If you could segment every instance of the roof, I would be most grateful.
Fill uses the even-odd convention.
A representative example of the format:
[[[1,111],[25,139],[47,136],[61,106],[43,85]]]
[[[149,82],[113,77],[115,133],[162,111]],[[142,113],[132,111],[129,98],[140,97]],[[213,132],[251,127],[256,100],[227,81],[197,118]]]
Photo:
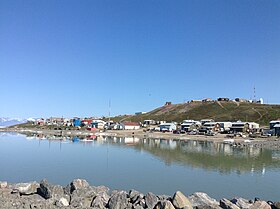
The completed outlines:
[[[280,123],[280,120],[273,120],[275,121],[270,121],[270,123]]]
[[[126,126],[140,126],[139,123],[135,122],[123,122],[122,124]]]

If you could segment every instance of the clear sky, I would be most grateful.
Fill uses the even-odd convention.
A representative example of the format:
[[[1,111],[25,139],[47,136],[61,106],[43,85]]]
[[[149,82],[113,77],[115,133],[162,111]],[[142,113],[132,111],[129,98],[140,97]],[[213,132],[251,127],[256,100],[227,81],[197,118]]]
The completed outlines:
[[[267,103],[280,103],[280,0],[123,0],[38,0],[0,0],[0,79],[1,83],[0,116],[21,117],[78,116],[107,116],[109,109],[108,104],[111,99],[111,115],[149,111],[162,105],[167,101],[178,103],[194,99],[225,97],[233,98],[238,97],[249,99],[253,97],[253,88],[256,87],[256,97],[262,97]]]

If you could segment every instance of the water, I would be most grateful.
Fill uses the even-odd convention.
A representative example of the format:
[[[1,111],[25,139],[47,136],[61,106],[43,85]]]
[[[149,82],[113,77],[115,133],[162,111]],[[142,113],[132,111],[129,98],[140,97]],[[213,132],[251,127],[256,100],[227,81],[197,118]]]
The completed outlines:
[[[100,137],[92,141],[65,140],[43,139],[8,133],[0,133],[0,181],[16,182],[39,181],[46,177],[52,183],[65,185],[77,178],[84,178],[93,185],[105,185],[112,189],[119,189],[126,190],[135,189],[145,193],[150,191],[157,194],[164,194],[173,195],[175,191],[179,190],[188,195],[198,191],[205,192],[214,198],[219,199],[224,197],[229,198],[237,196],[251,199],[258,197],[268,200],[279,201],[280,197],[279,191],[280,187],[280,151],[248,148],[234,148],[228,145],[216,143],[192,141],[185,142],[173,140],[139,139],[135,138]]]

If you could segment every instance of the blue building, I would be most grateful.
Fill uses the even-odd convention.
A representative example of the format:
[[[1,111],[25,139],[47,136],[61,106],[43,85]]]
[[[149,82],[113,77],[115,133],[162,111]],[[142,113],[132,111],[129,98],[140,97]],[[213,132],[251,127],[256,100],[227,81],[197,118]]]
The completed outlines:
[[[81,126],[81,120],[80,119],[76,119],[76,117],[73,121],[73,126],[76,127]]]

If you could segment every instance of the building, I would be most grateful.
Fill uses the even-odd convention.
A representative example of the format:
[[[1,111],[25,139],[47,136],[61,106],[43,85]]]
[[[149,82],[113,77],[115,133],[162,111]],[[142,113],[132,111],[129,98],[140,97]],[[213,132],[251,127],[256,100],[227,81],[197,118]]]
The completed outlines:
[[[276,124],[280,124],[280,120],[273,120],[275,121],[270,121],[270,129],[274,129],[274,127]]]
[[[165,131],[170,132],[171,132],[177,129],[177,127],[175,123],[164,123],[160,125],[160,131],[163,132],[167,132]]]
[[[250,100],[239,98],[235,98],[235,101],[238,102],[248,103],[249,101]]]
[[[91,123],[91,127],[93,128],[100,129],[104,129],[104,128],[106,124],[106,122],[102,120],[93,120]]]
[[[275,126],[274,124],[275,135],[279,137],[280,135],[280,124],[276,124]]]
[[[78,118],[74,118],[73,121],[73,125],[74,127],[78,127],[81,126],[81,120]]]
[[[146,126],[152,125],[156,125],[156,121],[154,120],[144,120],[143,125]]]
[[[124,122],[120,124],[120,129],[127,130],[136,130],[140,129],[140,124],[136,122]]]
[[[136,112],[135,115],[139,115],[146,114],[148,112]]]
[[[220,124],[217,122],[207,122],[203,124],[202,129],[209,131],[219,132],[220,130]]]
[[[220,98],[216,99],[219,101],[223,101],[228,102],[229,100],[229,98]]]
[[[229,132],[231,127],[232,127],[232,122],[218,122],[220,125],[220,131],[223,132]]]
[[[200,120],[200,121],[202,125],[207,122],[214,122],[214,120],[212,119],[204,119]]]
[[[210,102],[214,101],[210,98],[206,98],[201,101],[203,102]]]
[[[248,132],[257,131],[259,128],[259,124],[254,122],[233,122],[231,128],[230,126],[230,131],[234,133],[241,132]]]
[[[199,121],[189,120],[184,120],[181,124],[181,130],[187,131],[187,132],[192,130],[197,129],[201,126],[201,123]]]

